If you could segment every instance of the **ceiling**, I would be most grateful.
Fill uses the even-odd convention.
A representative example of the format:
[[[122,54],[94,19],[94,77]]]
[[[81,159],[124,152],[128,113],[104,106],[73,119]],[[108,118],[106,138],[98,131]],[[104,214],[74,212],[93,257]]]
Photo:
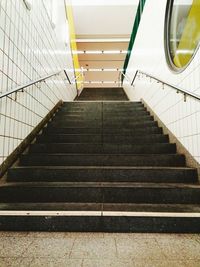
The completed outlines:
[[[137,9],[138,0],[94,0],[72,0],[72,4],[74,17],[75,29],[78,50],[82,54],[78,54],[80,66],[83,67],[85,76],[85,87],[116,87],[118,82],[119,72],[123,67],[127,49]]]

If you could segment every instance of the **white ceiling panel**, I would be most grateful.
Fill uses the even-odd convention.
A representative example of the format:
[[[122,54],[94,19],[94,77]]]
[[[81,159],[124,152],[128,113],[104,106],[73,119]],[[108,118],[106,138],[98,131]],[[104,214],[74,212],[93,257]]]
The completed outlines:
[[[87,35],[91,36],[92,35],[97,36],[101,35],[110,36],[108,35],[126,36],[131,34],[132,29],[137,8],[137,5],[133,5],[129,6],[73,6],[74,19],[75,25],[75,29],[76,35]]]

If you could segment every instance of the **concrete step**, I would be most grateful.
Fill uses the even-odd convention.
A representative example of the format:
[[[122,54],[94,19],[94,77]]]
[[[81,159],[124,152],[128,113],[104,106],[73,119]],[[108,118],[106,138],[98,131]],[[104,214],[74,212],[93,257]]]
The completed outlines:
[[[131,117],[113,116],[104,116],[106,115],[100,116],[93,116],[95,117],[88,116],[82,115],[84,116],[75,116],[77,117],[69,116],[60,116],[60,115],[53,118],[53,121],[55,121],[58,123],[70,123],[75,121],[78,123],[76,124],[83,122],[90,123],[97,122],[104,123],[108,123],[112,122],[117,123],[119,120],[120,122],[125,124],[138,122],[143,121],[152,121],[155,119],[151,116],[139,116]]]
[[[53,182],[57,181],[58,182],[121,182],[162,183],[197,183],[198,179],[197,170],[192,168],[180,167],[123,167],[89,166],[72,166],[68,167],[62,166],[33,166],[35,167],[27,166],[20,166],[18,167],[14,167],[9,170],[7,177],[7,182]]]
[[[176,144],[160,143],[135,145],[129,144],[117,143],[111,144],[113,143],[92,143],[94,144],[88,143],[68,143],[70,144],[64,143],[44,143],[42,144],[34,144],[30,146],[29,152],[32,153],[81,153],[85,154],[96,153],[111,153],[113,154],[117,153],[132,154],[161,154],[166,153],[168,154],[173,153],[171,154],[176,153]]]
[[[77,127],[77,128],[58,127],[54,127],[49,125],[48,127],[44,128],[43,132],[45,133],[54,134],[96,134],[104,133],[105,134],[115,134],[120,135],[118,134],[125,135],[133,135],[140,134],[138,135],[151,134],[161,134],[162,132],[162,128],[155,126],[142,128],[142,127],[135,129],[131,128],[86,128],[82,127],[82,128]]]
[[[36,154],[21,155],[20,160],[20,165],[29,166],[89,166],[168,166],[175,167],[185,166],[185,159],[184,155],[174,154],[130,154],[86,154],[88,155],[80,154],[42,154],[38,153]]]
[[[62,110],[62,109],[55,114],[58,116],[63,116],[76,117],[80,116],[97,117],[102,117],[102,114],[105,118],[105,116],[109,117],[110,116],[122,117],[139,116],[150,115],[150,113],[149,112],[145,110],[141,110],[137,111],[135,110],[127,112],[128,111],[101,111],[95,110],[91,112],[83,110],[73,110],[75,111],[69,110]]]
[[[128,122],[122,122],[118,121],[110,123],[111,122],[104,122],[103,125],[104,129],[106,126],[107,128],[118,127],[130,128],[135,127],[139,128],[148,127],[153,127],[158,126],[158,123],[155,121],[150,121],[146,120],[148,121],[144,121]],[[78,122],[75,120],[76,121],[66,122],[62,121],[62,122],[53,121],[49,123],[50,126],[59,127],[66,127],[64,126],[71,128],[77,127],[82,128],[80,127],[91,128],[95,127],[101,128],[102,126],[102,122],[100,121],[94,121],[90,122],[88,121],[84,121]]]
[[[142,183],[121,183],[111,182],[113,183],[105,182],[100,184],[92,182],[77,183],[57,182],[52,183],[44,182],[20,183],[18,182],[0,186],[0,202],[20,203],[25,203],[38,202],[42,203],[53,202],[67,202],[90,203],[130,203],[163,204],[200,204],[200,185],[174,184]]]
[[[142,136],[138,135],[122,135],[102,134],[44,134],[37,136],[37,139],[36,139],[38,143],[91,143],[116,143],[129,144],[127,143],[134,144],[141,144],[160,143],[167,143],[169,139],[170,138],[166,135],[160,134],[146,134]]]
[[[107,206],[105,205],[103,210],[100,208],[101,204],[88,203],[83,205],[82,203],[40,203],[38,206],[38,203],[3,203],[0,206],[0,218],[1,222],[0,227],[0,231],[41,231],[84,232],[104,232],[131,233],[135,232],[142,233],[200,233],[200,226],[199,205],[190,205],[186,204],[182,205],[167,205],[167,210],[165,205],[160,204],[150,205],[140,205],[142,212],[137,209],[134,209],[134,204],[133,204],[130,212],[124,211],[114,211],[106,210]],[[115,204],[114,207],[121,205]],[[139,207],[137,203],[135,207]]]

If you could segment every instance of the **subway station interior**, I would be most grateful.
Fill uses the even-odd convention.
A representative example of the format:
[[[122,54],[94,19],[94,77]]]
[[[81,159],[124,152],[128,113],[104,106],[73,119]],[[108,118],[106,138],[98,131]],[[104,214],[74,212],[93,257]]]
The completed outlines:
[[[200,47],[200,0],[0,0],[0,267],[32,266],[39,267],[200,267]]]

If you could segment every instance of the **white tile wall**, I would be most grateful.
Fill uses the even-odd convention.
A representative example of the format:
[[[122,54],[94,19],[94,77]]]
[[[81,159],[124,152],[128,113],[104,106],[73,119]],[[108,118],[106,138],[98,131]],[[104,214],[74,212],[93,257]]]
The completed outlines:
[[[165,81],[176,85],[184,89],[200,95],[200,49],[198,49],[197,53],[191,64],[180,74],[174,73],[170,70],[166,62],[164,47],[164,24],[166,0],[148,0],[146,3],[139,29],[128,67],[127,74],[132,79],[137,69],[153,75]],[[177,93],[172,89],[165,86],[164,90],[162,89],[162,85],[145,77],[141,77],[136,80],[134,90],[130,85],[124,84],[124,86],[131,100],[135,100],[144,99],[147,103],[180,141],[196,160],[200,163],[200,102],[188,97],[186,102],[183,101],[183,95]]]
[[[15,88],[19,85],[25,84],[30,81],[64,69],[72,69],[73,67],[69,42],[68,30],[68,26],[65,15],[64,1],[60,0],[49,0],[44,2],[43,0],[30,0],[32,7],[30,11],[27,10],[23,0],[0,0],[0,94]],[[53,107],[60,99],[67,101],[72,101],[76,94],[76,89],[74,85],[70,86],[67,82],[64,73],[50,79],[36,86],[32,86],[17,94],[13,94],[8,97],[0,99],[0,164],[8,156]],[[49,6],[47,11],[47,3],[52,1],[53,5],[55,29],[52,25]],[[69,73],[70,79],[73,79],[73,72]]]

